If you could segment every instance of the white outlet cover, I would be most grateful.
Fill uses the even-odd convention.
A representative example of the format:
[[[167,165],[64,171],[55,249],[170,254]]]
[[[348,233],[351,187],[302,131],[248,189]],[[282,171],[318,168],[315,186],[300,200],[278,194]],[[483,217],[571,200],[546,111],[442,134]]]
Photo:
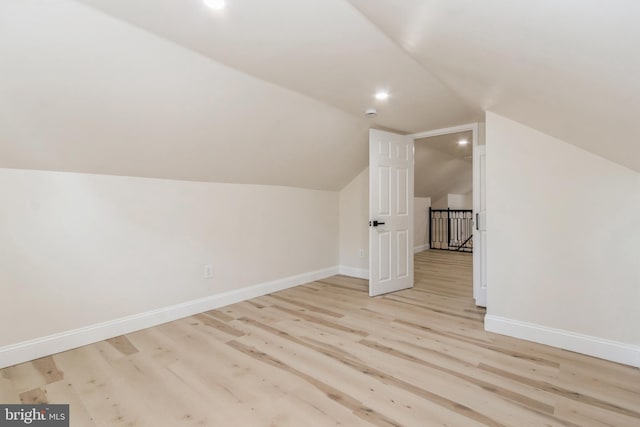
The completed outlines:
[[[213,278],[213,265],[209,264],[208,264],[204,266],[203,273],[203,277],[206,278]]]

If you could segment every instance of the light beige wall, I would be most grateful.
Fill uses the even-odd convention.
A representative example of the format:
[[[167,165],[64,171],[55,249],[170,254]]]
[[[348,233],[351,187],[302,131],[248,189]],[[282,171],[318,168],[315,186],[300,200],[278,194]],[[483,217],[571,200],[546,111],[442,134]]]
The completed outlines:
[[[479,122],[478,125],[478,144],[481,145],[486,145],[486,123],[484,122]]]
[[[0,167],[108,174],[213,182],[277,185],[338,191],[367,163],[368,120],[297,92],[257,78],[253,74],[208,58],[198,49],[189,49],[73,0],[25,1],[0,1]],[[202,8],[199,0],[186,5],[173,3],[206,27],[232,29]],[[136,2],[108,2],[133,9],[147,9]],[[232,41],[204,37],[209,45],[221,46]],[[162,27],[189,25],[175,16]],[[243,54],[232,49],[222,49],[232,55]],[[310,83],[311,79],[301,75],[299,81]],[[277,61],[280,72],[289,68]],[[265,39],[260,37],[255,41],[261,46]]]
[[[487,117],[487,259],[489,324],[495,320],[516,330],[525,322],[533,337],[559,335],[563,337],[555,346],[571,341],[591,343],[592,347],[608,346],[618,351],[637,352],[640,365],[640,348],[607,344],[607,340],[636,346],[640,344],[640,270],[638,213],[640,209],[640,174],[518,123],[488,112]],[[598,338],[584,338],[580,334]]]
[[[454,209],[472,209],[472,193],[470,192],[465,194],[454,194],[450,193],[436,199],[435,199],[431,205],[432,208],[437,209],[445,209],[449,208]]]
[[[368,226],[369,206],[369,168],[365,168],[360,174],[340,191],[340,235],[339,239],[340,253],[340,266],[352,269],[361,270],[360,272],[368,271],[369,265],[369,230]]]
[[[464,205],[464,209],[473,209],[473,192],[469,192],[465,194],[464,195],[464,202],[463,200]]]
[[[429,208],[431,204],[431,199],[428,197],[414,197],[414,251],[421,251],[429,249],[428,233],[429,219],[428,217],[429,213]]]
[[[431,206],[434,209],[447,209],[448,205],[448,194],[445,194],[445,195],[438,198],[432,199]]]
[[[447,207],[453,209],[472,209],[472,203],[471,192],[466,194],[448,194],[447,201],[448,199]]]
[[[273,186],[207,183],[41,171],[0,169],[0,302],[0,346],[19,342],[115,319],[295,275],[338,266],[339,193]],[[214,279],[203,279],[203,266],[209,263],[214,265]]]

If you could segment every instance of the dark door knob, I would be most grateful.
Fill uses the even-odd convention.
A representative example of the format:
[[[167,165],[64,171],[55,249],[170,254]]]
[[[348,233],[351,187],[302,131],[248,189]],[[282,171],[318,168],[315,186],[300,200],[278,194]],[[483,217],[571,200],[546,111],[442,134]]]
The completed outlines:
[[[386,223],[384,222],[380,222],[376,220],[372,221],[369,221],[369,226],[377,227],[379,225],[383,225]]]

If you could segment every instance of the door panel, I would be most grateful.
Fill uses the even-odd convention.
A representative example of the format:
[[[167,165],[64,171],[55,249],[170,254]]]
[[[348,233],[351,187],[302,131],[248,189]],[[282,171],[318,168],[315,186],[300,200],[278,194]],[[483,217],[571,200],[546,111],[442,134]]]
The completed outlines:
[[[378,168],[379,178],[379,187],[378,194],[379,199],[378,214],[381,215],[390,215],[390,201],[391,183],[390,168],[386,166],[382,166]]]
[[[398,196],[398,203],[397,207],[396,214],[401,215],[406,215],[408,212],[409,199],[408,190],[408,170],[405,168],[397,168],[397,178],[398,188],[397,192]]]
[[[379,251],[378,249],[379,258],[378,279],[381,281],[387,281],[391,278],[390,274],[391,268],[391,234],[387,231],[381,231],[378,233]]]
[[[373,296],[413,287],[413,186],[414,182],[413,155],[413,137],[375,130],[370,130],[370,201],[369,205],[370,225],[370,271],[369,294]]]
[[[409,258],[409,253],[407,253],[408,246],[408,232],[403,230],[404,231],[398,231],[397,236],[397,252],[398,263],[397,278],[404,278],[408,276],[409,272],[408,260]]]

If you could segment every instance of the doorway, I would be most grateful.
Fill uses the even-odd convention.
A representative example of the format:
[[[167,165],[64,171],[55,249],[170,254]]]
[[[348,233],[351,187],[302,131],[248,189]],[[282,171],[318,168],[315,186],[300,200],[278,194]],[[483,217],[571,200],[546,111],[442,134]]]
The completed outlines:
[[[381,236],[386,236],[374,224],[384,224],[387,213],[379,209],[379,203],[371,202],[378,200],[382,193],[385,200],[401,200],[404,196],[387,193],[388,188],[401,188],[404,195],[408,187],[393,185],[382,185],[385,190],[381,193],[381,183],[387,182],[385,177],[389,175],[389,168],[379,168],[380,153],[401,152],[390,145],[395,138],[403,148],[409,141],[413,147],[410,165],[411,170],[403,175],[413,177],[416,172],[415,189],[413,178],[411,184],[411,208],[407,214],[410,223],[410,230],[405,228],[409,235],[411,253],[425,250],[432,250],[429,235],[430,229],[428,208],[460,209],[465,207],[471,210],[471,219],[465,227],[473,226],[470,240],[460,246],[469,247],[469,241],[473,240],[474,251],[473,264],[473,296],[478,306],[486,306],[486,286],[484,262],[484,243],[485,239],[484,220],[484,148],[480,143],[483,138],[481,125],[473,123],[465,125],[425,132],[404,136],[371,130],[370,147],[370,279],[369,286],[370,294],[374,295],[381,278],[376,275],[377,271],[389,273],[388,269],[379,267],[390,266],[399,261],[392,258],[401,252],[406,252],[404,247],[407,239],[403,239],[403,248],[393,246],[389,238],[382,247],[390,250],[380,250]],[[448,183],[442,188],[434,190],[434,179],[425,179],[426,190],[419,179],[424,168],[420,167],[422,151],[432,151],[426,156],[431,158],[432,164],[440,162],[445,166],[437,173],[438,181]],[[407,285],[406,276],[401,286],[395,286],[392,275],[386,274],[384,291],[388,292],[413,286],[413,276]],[[434,146],[424,150],[427,139],[431,139]],[[427,166],[426,173],[433,173],[435,168]],[[406,257],[410,259],[413,268],[413,257]]]

